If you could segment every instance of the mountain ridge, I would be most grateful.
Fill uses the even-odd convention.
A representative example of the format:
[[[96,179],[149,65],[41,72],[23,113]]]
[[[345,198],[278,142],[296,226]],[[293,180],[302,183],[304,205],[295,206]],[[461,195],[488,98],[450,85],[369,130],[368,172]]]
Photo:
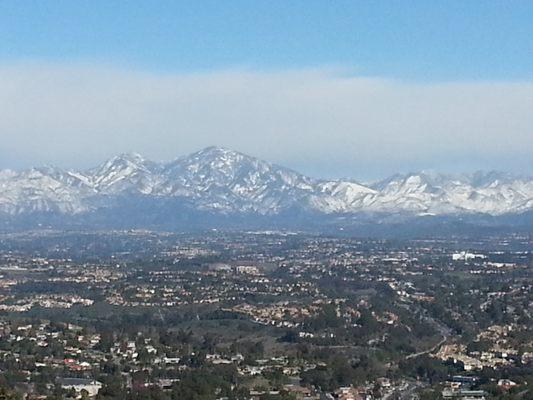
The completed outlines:
[[[495,171],[453,175],[422,172],[395,175],[367,186],[352,180],[329,180],[312,178],[287,168],[232,150],[212,146],[165,163],[153,162],[135,153],[117,155],[95,167],[84,171],[66,170],[49,166],[20,171],[0,170],[0,218],[23,216],[39,213],[67,216],[82,215],[120,207],[121,202],[130,204],[136,201],[141,210],[143,204],[150,204],[146,211],[155,214],[162,203],[161,213],[174,213],[171,204],[177,204],[175,212],[202,212],[212,214],[273,216],[291,213],[333,216],[383,213],[415,216],[434,215],[476,215],[498,216],[533,211],[533,178]]]

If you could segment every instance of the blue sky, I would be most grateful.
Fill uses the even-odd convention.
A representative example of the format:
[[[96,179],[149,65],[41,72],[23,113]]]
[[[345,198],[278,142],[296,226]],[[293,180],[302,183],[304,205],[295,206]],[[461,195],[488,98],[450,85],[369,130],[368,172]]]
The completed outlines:
[[[4,59],[82,60],[115,63],[144,69],[168,72],[206,70],[239,66],[261,69],[300,68],[321,65],[340,65],[353,67],[362,74],[421,80],[478,79],[531,79],[533,75],[533,4],[529,1],[332,1],[219,1],[4,1],[0,3],[0,56]]]
[[[0,1],[0,167],[22,168],[38,163],[87,168],[118,152],[137,151],[157,160],[170,159],[208,145],[220,145],[244,151],[316,175],[369,179],[400,171],[431,169],[454,172],[481,169],[500,169],[533,174],[533,37],[533,2],[529,1],[163,1],[40,1]]]

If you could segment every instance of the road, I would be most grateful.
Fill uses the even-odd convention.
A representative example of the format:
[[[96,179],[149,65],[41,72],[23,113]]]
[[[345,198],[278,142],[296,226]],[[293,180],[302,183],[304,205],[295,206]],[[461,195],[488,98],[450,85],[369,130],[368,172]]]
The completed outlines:
[[[451,335],[452,330],[441,322],[430,316],[425,309],[422,308],[413,304],[412,306],[404,305],[409,311],[414,312],[413,307],[421,314],[424,321],[429,323],[431,325],[438,331],[442,338],[438,343],[429,349],[408,355],[405,359],[410,359],[418,357],[422,355],[431,353],[434,351],[438,350],[439,347],[446,342]]]

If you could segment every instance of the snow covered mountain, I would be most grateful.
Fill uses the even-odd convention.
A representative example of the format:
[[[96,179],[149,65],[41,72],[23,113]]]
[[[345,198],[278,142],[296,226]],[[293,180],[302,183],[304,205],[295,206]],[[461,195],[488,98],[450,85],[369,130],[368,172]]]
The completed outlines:
[[[533,179],[491,171],[486,173],[478,172],[474,174],[453,176],[449,175],[420,173],[394,176],[378,183],[373,187],[380,192],[371,207],[382,210],[398,210],[437,215],[451,214],[478,213],[493,215],[524,212],[533,208]]]
[[[158,194],[168,196],[182,196],[192,199],[200,209],[227,212],[253,212],[261,214],[274,214],[298,204],[315,190],[313,180],[295,172],[237,152],[215,147],[210,147],[193,154],[179,159],[166,165],[163,172],[164,181],[158,188]]]
[[[86,171],[66,171],[52,167],[37,168],[17,172],[9,170],[0,171],[0,218],[46,214],[78,216],[123,210],[134,205],[136,211],[162,217],[174,213],[203,212],[212,215],[247,215],[272,216],[296,213],[314,215],[398,214],[415,216],[430,215],[469,215],[482,214],[492,216],[521,213],[533,210],[533,178],[493,172],[454,176],[430,173],[416,173],[393,176],[370,186],[366,186],[353,181],[327,181],[310,178],[289,169],[234,151],[221,148],[210,147],[167,163],[154,163],[137,154],[125,154],[114,157],[96,168]]]

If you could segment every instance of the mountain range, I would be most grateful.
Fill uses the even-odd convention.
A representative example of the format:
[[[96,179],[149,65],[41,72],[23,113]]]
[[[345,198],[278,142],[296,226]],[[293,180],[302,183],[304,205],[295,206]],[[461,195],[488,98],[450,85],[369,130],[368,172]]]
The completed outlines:
[[[265,225],[298,219],[302,223],[306,221],[351,221],[362,220],[369,222],[393,221],[433,216],[437,217],[494,219],[512,216],[527,215],[533,211],[533,178],[501,172],[479,172],[471,174],[451,175],[432,173],[398,174],[373,184],[363,184],[350,180],[326,180],[312,178],[283,167],[234,151],[217,147],[210,147],[167,163],[158,163],[148,160],[137,154],[125,154],[114,157],[97,167],[86,171],[65,170],[53,167],[44,167],[21,171],[0,170],[0,220],[7,226],[42,224],[48,226],[81,225],[85,224],[124,227],[151,227],[171,223],[175,227],[194,225],[216,226],[221,221],[238,221],[242,225],[252,220]]]

